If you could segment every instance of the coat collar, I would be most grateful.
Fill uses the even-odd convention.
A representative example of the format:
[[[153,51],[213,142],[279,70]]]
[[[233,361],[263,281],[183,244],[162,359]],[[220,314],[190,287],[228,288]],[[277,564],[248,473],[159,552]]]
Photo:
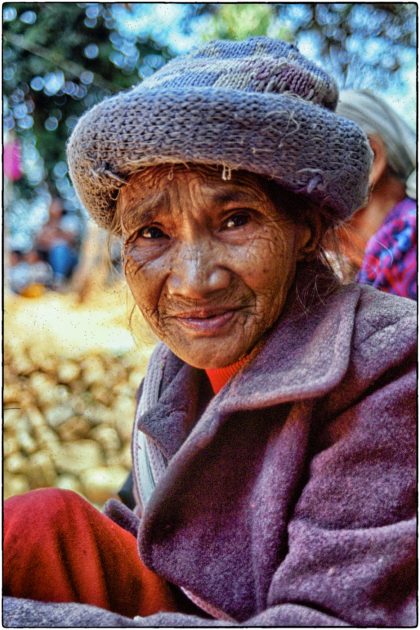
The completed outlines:
[[[348,368],[356,309],[360,293],[360,287],[354,284],[340,288],[308,309],[303,309],[301,301],[295,296],[291,297],[281,317],[255,358],[234,376],[211,401],[208,409],[217,409],[219,415],[260,408],[282,403],[314,398],[324,395],[340,382]],[[204,372],[188,366],[175,357],[169,349],[159,346],[165,355],[164,379],[161,396],[156,406],[140,417],[138,427],[158,442],[166,457],[170,458],[176,452],[188,435],[196,419],[204,409],[211,396],[209,386],[205,384]],[[153,359],[148,369],[153,369]]]
[[[302,312],[298,300],[294,300],[277,324],[259,353],[221,392],[220,404],[224,411],[237,411],[241,409],[252,409],[317,397],[324,395],[340,382],[348,368],[349,363],[356,309],[360,294],[360,287],[354,284],[340,288],[324,300],[319,302],[308,312]]]
[[[150,362],[148,369],[154,369],[154,360],[164,363],[160,397],[156,405],[138,418],[137,427],[156,441],[167,459],[171,458],[188,436],[197,419],[201,414],[212,395],[211,388],[204,371],[196,369],[182,362],[163,344],[159,344]]]

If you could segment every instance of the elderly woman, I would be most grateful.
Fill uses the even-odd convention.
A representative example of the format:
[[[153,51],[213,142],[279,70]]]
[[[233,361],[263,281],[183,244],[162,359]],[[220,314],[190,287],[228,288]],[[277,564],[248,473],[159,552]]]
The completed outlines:
[[[341,232],[343,249],[357,273],[357,280],[388,292],[417,300],[417,219],[416,196],[416,135],[402,118],[380,97],[367,90],[350,90],[342,93],[337,108],[338,113],[357,123],[367,133],[374,155],[373,165],[370,175],[370,194],[367,203],[356,212]]]
[[[332,79],[289,44],[264,38],[252,38],[243,42],[214,42],[167,65],[137,87],[97,105],[80,120],[68,144],[69,163],[75,188],[96,222],[122,236],[125,277],[139,309],[159,340],[141,388],[133,433],[133,468],[137,504],[134,511],[111,499],[103,515],[69,491],[43,490],[10,499],[6,512],[6,617],[9,625],[42,626],[406,626],[416,623],[414,607],[415,542],[415,371],[416,311],[413,303],[357,284],[341,286],[326,262],[322,243],[329,229],[346,219],[366,200],[371,154],[367,138],[357,125],[334,114],[338,94]]]

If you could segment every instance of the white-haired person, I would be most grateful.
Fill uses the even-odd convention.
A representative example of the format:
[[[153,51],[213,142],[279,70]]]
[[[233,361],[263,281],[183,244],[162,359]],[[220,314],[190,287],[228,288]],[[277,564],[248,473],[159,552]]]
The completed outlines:
[[[349,90],[341,93],[336,112],[357,123],[368,136],[374,155],[370,178],[370,193],[366,204],[354,214],[341,233],[344,252],[350,261],[358,281],[396,295],[417,299],[417,247],[416,134],[398,113],[382,98],[368,90]]]

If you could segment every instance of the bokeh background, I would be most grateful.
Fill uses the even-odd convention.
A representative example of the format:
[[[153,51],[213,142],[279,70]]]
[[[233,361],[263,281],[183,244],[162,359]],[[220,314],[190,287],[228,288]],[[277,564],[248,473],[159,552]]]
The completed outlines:
[[[132,303],[120,275],[118,245],[90,223],[71,186],[65,158],[65,143],[79,116],[98,101],[143,80],[172,57],[212,38],[241,39],[250,35],[269,35],[295,42],[302,52],[334,74],[340,88],[369,88],[383,95],[414,128],[416,121],[416,54],[417,6],[413,3],[118,3],[29,2],[3,4],[3,126],[5,307],[4,312],[4,485],[5,497],[44,485],[75,489],[98,506],[117,491],[130,469],[130,440],[135,393],[154,343],[140,319],[132,316]],[[35,276],[35,262],[48,263],[47,258],[33,256],[53,202],[59,203],[63,228],[69,235],[76,264],[59,282],[50,269]]]

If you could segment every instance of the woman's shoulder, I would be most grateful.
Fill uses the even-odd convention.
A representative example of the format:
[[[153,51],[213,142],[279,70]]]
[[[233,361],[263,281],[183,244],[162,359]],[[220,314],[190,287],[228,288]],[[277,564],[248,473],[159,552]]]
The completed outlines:
[[[366,285],[360,285],[360,295],[355,315],[352,349],[361,351],[365,360],[372,359],[384,363],[391,359],[398,360],[411,354],[416,350],[417,338],[417,305],[415,301],[402,297],[389,294]]]
[[[417,303],[413,300],[384,292],[367,285],[360,285],[360,296],[355,321],[357,334],[362,340],[377,332],[391,328],[409,325],[412,330],[416,331],[417,318]]]
[[[353,405],[359,405],[365,397],[368,401],[367,408],[357,407],[361,422],[365,418],[367,422],[378,427],[378,431],[383,431],[386,426],[400,425],[409,426],[411,431],[416,418],[415,409],[417,379],[416,375],[417,325],[417,302],[380,291],[369,286],[358,285],[359,295],[353,315],[353,329],[350,346],[349,361],[345,373],[340,381],[322,402],[328,417],[335,418]],[[343,290],[351,292],[351,285]]]

